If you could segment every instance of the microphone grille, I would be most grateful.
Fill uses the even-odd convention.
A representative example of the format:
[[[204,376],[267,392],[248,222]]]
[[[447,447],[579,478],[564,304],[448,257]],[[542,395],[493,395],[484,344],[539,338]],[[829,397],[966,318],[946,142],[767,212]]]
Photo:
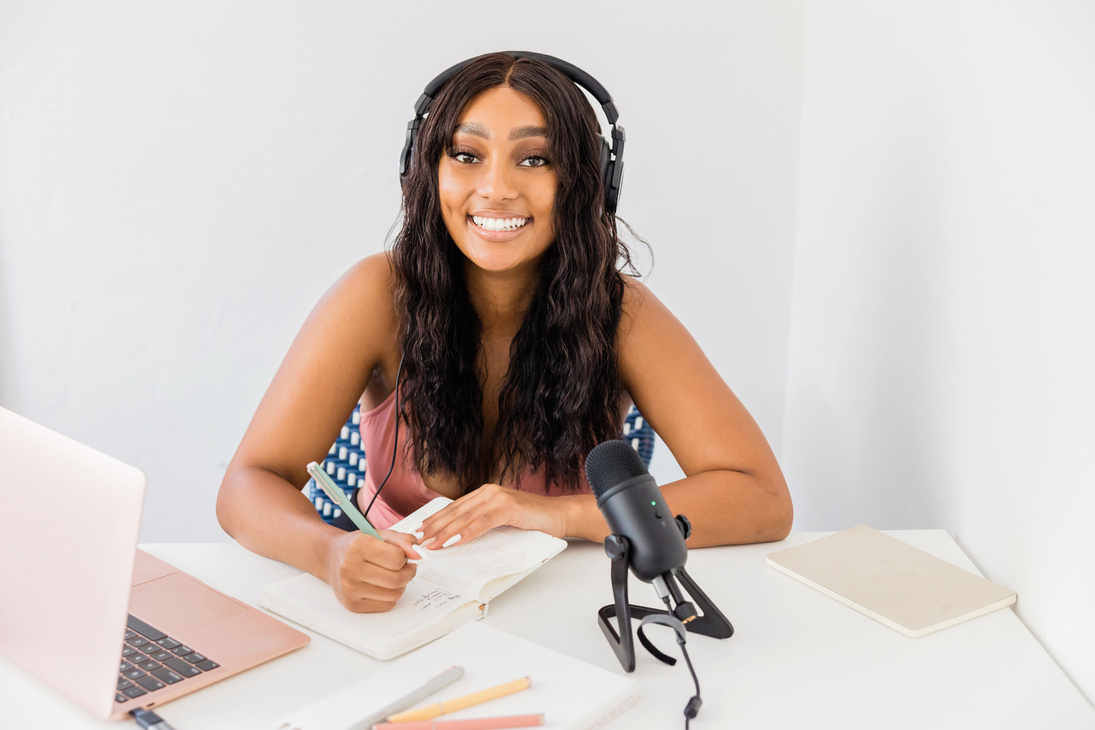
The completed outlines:
[[[585,463],[586,476],[594,494],[599,498],[608,489],[629,479],[648,473],[640,455],[624,440],[610,440],[597,445],[589,454]]]

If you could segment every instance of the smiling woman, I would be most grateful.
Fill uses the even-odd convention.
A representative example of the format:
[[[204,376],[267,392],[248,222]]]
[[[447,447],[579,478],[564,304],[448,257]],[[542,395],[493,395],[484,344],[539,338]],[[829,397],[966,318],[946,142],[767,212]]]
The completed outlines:
[[[609,532],[582,473],[585,456],[599,443],[619,437],[626,409],[634,402],[673,453],[687,477],[662,489],[671,509],[692,518],[691,547],[780,539],[791,529],[791,503],[781,471],[762,433],[680,322],[632,275],[629,252],[617,236],[615,210],[622,167],[622,129],[613,128],[611,146],[600,136],[595,113],[576,82],[593,91],[613,126],[617,116],[611,98],[597,82],[567,63],[534,54],[497,53],[459,64],[429,85],[410,128],[401,171],[404,207],[403,224],[389,252],[362,260],[343,276],[315,307],[276,374],[226,473],[216,507],[222,526],[243,544],[262,554],[291,563],[329,582],[343,605],[361,612],[391,608],[416,570],[409,562],[430,542],[467,541],[500,524],[601,541]],[[358,400],[368,469],[356,500],[375,525],[384,528],[440,494],[456,500],[424,524],[422,541],[382,530],[383,541],[324,524],[300,490],[308,480],[305,464],[320,460]]]

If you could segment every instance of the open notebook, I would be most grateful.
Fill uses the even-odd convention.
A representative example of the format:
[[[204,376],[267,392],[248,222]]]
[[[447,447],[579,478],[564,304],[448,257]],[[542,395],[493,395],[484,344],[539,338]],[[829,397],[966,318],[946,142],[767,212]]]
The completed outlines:
[[[566,541],[540,532],[500,526],[467,543],[431,552],[429,559],[419,562],[417,573],[391,612],[364,614],[354,613],[342,606],[326,583],[306,573],[266,586],[262,591],[260,605],[306,627],[378,659],[391,659],[446,634],[456,626],[483,617],[486,603],[526,576],[566,547]],[[390,528],[411,534],[419,528],[423,520],[453,501],[440,496]]]
[[[378,720],[378,711],[451,666],[458,665],[464,669],[464,677],[414,706],[445,701],[525,676],[532,678],[529,689],[438,717],[442,720],[533,714],[544,714],[544,730],[587,730],[601,726],[641,701],[636,681],[480,623],[471,623],[454,630],[451,634],[378,670],[371,676],[284,718],[275,730],[364,730]]]

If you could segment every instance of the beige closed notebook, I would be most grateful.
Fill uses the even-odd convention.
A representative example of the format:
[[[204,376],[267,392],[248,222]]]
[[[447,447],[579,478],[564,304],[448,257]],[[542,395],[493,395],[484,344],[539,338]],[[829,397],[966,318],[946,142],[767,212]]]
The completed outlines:
[[[769,553],[766,560],[770,566],[910,637],[919,637],[1011,605],[1017,600],[1014,592],[867,526],[861,525],[809,543]]]

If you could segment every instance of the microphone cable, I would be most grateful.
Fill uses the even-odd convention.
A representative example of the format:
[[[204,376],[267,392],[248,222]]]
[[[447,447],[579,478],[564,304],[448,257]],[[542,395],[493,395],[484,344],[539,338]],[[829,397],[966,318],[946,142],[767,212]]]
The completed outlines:
[[[696,692],[694,696],[690,698],[684,710],[685,720],[685,730],[689,730],[690,720],[696,717],[702,705],[701,692],[698,678],[685,645],[685,632],[681,624],[681,631],[676,631],[675,636],[693,680]],[[671,617],[673,614],[673,609],[670,600],[670,596],[666,595],[663,600]]]
[[[696,693],[688,702],[684,710],[684,714],[686,719],[685,726],[685,730],[688,730],[689,726],[690,720],[696,717],[702,704],[698,679],[692,664],[683,639],[679,639],[679,643],[687,666],[692,676],[696,689]]]

